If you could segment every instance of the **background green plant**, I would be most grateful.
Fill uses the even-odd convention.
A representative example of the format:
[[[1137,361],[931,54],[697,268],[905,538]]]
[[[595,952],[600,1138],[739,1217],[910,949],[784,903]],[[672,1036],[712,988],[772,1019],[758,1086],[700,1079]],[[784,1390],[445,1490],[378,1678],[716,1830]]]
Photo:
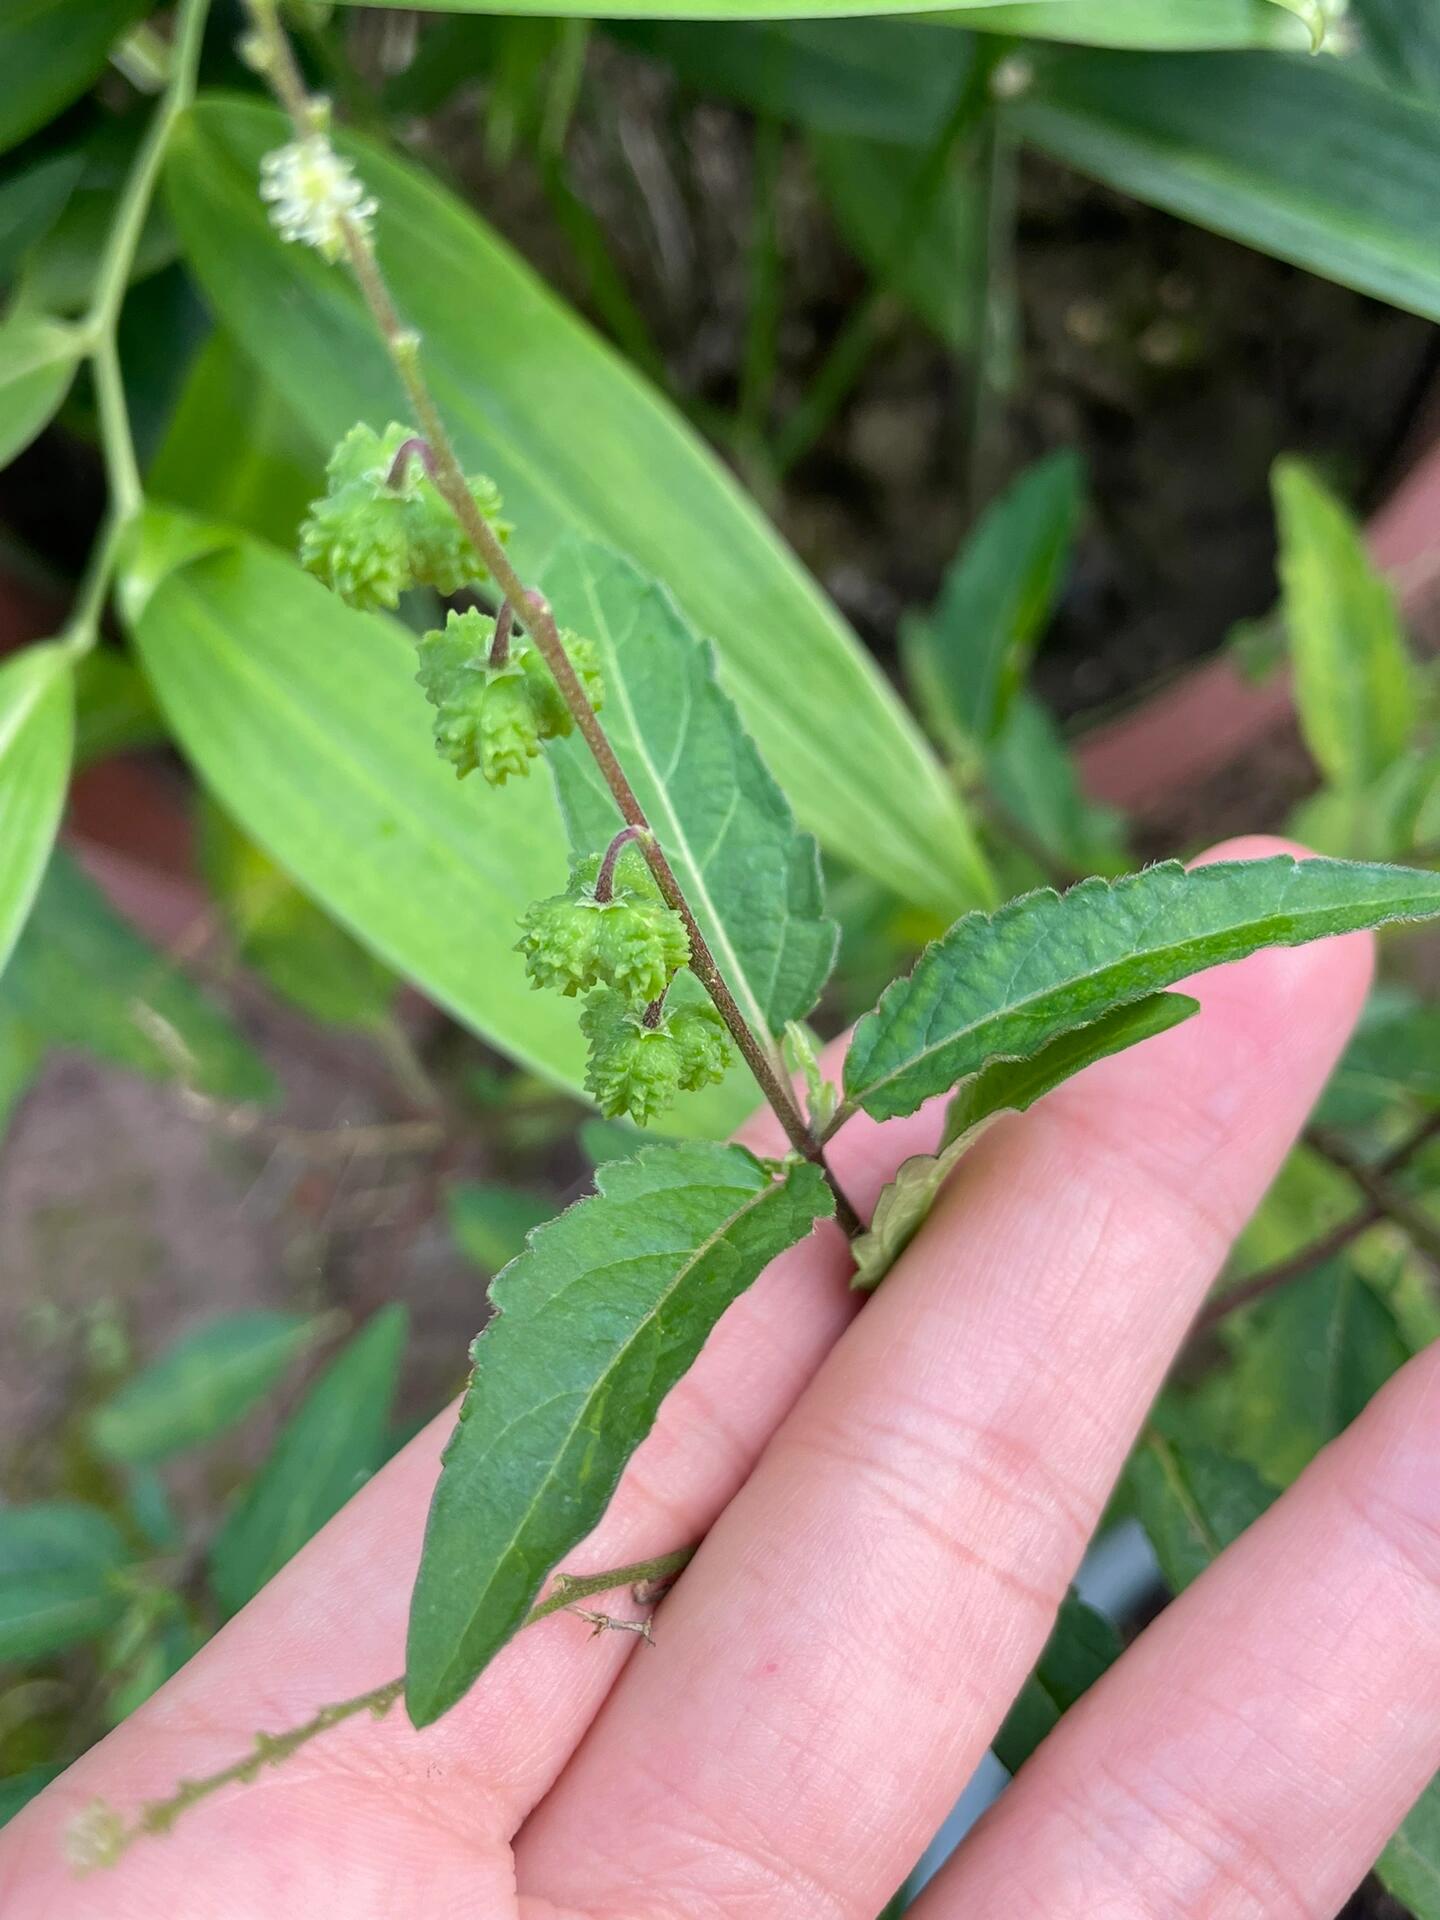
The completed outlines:
[[[907,18],[797,22],[757,4],[754,21],[696,24],[700,6],[636,7],[605,29],[757,115],[756,142],[802,138],[837,222],[875,282],[791,417],[772,419],[775,236],[757,222],[753,328],[735,417],[686,419],[646,378],[656,360],[566,173],[564,123],[586,62],[585,20],[442,20],[421,43],[492,77],[492,137],[534,149],[614,345],[602,343],[461,201],[392,150],[397,103],[364,99],[345,145],[382,201],[379,250],[425,336],[434,385],[466,459],[502,481],[527,568],[564,536],[599,538],[672,586],[793,808],[838,865],[847,948],[825,1021],[861,1014],[924,933],[1036,883],[1131,865],[1122,822],[1083,802],[1064,739],[1027,682],[1083,508],[1083,475],[1063,457],[1027,473],[981,518],[932,610],[916,609],[903,650],[913,717],[709,446],[726,453],[763,497],[814,441],[875,349],[882,302],[905,304],[973,369],[978,403],[1013,376],[1005,316],[1006,178],[1027,143],[1164,207],[1430,318],[1440,318],[1431,193],[1440,151],[1440,48],[1425,7],[1366,0],[1311,58],[1312,25],[1269,1],[1117,6],[1058,0]],[[567,1009],[527,990],[511,945],[519,909],[564,879],[561,816],[540,780],[477,801],[437,764],[412,720],[407,622],[347,611],[299,572],[289,546],[327,446],[358,416],[381,423],[403,403],[354,297],[338,274],[275,239],[254,193],[255,164],[280,125],[212,34],[194,99],[200,8],[181,8],[173,43],[136,8],[69,5],[0,24],[0,263],[12,290],[0,340],[0,450],[12,458],[59,412],[96,422],[110,480],[110,512],[63,635],[0,669],[0,1113],[54,1048],[71,1048],[253,1111],[272,1079],[223,1009],[138,936],[53,843],[72,764],[172,737],[208,793],[206,873],[239,953],[315,1018],[362,1030],[406,1073],[394,982],[405,980],[553,1089],[577,1090],[583,1053]],[[107,1720],[130,1710],[332,1513],[387,1453],[404,1321],[390,1308],[348,1336],[315,1316],[221,1316],[138,1367],[100,1338],[54,1485],[0,1512],[0,1656],[16,1664],[0,1713],[11,1808]],[[1204,1338],[1159,1407],[1116,1509],[1139,1515],[1171,1587],[1195,1574],[1436,1327],[1428,1280],[1437,1233],[1425,1199],[1440,1069],[1434,1013],[1395,985],[1378,998],[1309,1135],[1244,1240]],[[1325,853],[1426,864],[1440,841],[1432,686],[1342,504],[1315,474],[1284,461],[1275,476],[1282,559],[1269,656],[1292,660],[1299,719],[1318,779],[1293,826]],[[178,247],[217,324],[147,436],[117,335],[129,288]],[[220,1442],[325,1341],[330,1352],[208,1544],[172,1512],[164,1480],[178,1457]],[[998,1744],[1014,1765],[1120,1644],[1076,1602]],[[455,1227],[494,1271],[551,1207],[523,1190],[456,1188]],[[1436,1814],[1422,1806],[1380,1868],[1421,1916],[1433,1906]],[[737,1081],[676,1110],[676,1130],[718,1138],[751,1098]],[[137,110],[45,124],[95,82],[111,58]],[[550,1096],[520,1077],[500,1093],[505,1125],[523,1131]],[[321,23],[304,45],[345,99],[339,26]],[[97,646],[113,589],[129,650]],[[95,1675],[84,1714],[73,1711],[75,1672]],[[311,1434],[334,1445],[317,1472]]]

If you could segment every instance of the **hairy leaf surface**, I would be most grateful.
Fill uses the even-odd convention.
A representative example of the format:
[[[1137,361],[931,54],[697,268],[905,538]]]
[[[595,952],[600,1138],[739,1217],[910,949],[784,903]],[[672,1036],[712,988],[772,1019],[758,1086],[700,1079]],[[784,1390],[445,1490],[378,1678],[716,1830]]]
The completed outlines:
[[[992,915],[968,914],[926,950],[909,977],[894,984],[858,1026],[845,1065],[846,1101],[880,1118],[904,1114],[996,1059],[1027,1059],[1061,1035],[1188,976],[1268,946],[1290,946],[1346,931],[1440,914],[1440,875],[1407,868],[1328,860],[1297,862],[1289,855],[1261,861],[1218,863],[1190,870],[1169,862],[1112,882],[1087,880],[1062,895],[1046,890],[1023,896]]]
[[[753,1027],[771,1036],[812,1009],[833,963],[839,930],[825,917],[818,848],[795,824],[790,807],[715,677],[711,647],[692,630],[667,590],[603,547],[573,537],[562,542],[545,568],[544,582],[560,621],[597,642],[606,692],[603,724],[736,999]],[[597,853],[623,824],[593,757],[577,735],[551,748],[563,810],[575,853]]]
[[[377,253],[425,343],[427,370],[467,468],[491,473],[503,490],[520,568],[533,572],[560,534],[571,529],[612,544],[654,575],[674,582],[688,616],[716,641],[723,679],[806,826],[899,892],[945,911],[995,895],[965,814],[915,727],[873,662],[723,467],[677,415],[465,207],[414,169],[360,140],[340,138],[379,204]],[[260,157],[287,137],[279,115],[252,102],[206,100],[185,118],[172,141],[169,186],[176,222],[207,295],[237,340],[326,450],[359,418],[379,427],[405,413],[397,381],[348,277],[303,248],[286,246],[270,227],[255,188]]]
[[[62,811],[73,749],[73,676],[68,658],[57,645],[30,647],[0,666],[0,901],[0,973],[5,969],[40,886]]]
[[[385,1459],[390,1415],[408,1328],[404,1306],[390,1305],[377,1312],[324,1369],[284,1424],[270,1452],[217,1533],[210,1554],[210,1582],[226,1611],[237,1612],[348,1500]]]
[[[1027,1061],[995,1060],[962,1085],[948,1111],[941,1147],[936,1155],[915,1156],[904,1162],[880,1195],[868,1231],[853,1242],[857,1288],[869,1290],[879,1283],[927,1219],[947,1178],[992,1120],[1007,1112],[1021,1112],[1086,1067],[1183,1022],[1199,1011],[1199,1003],[1180,994],[1162,993],[1116,1009],[1088,1027],[1060,1036]]]
[[[691,1365],[722,1314],[778,1253],[802,1239],[834,1206],[820,1173],[807,1163],[776,1173],[738,1146],[658,1146],[599,1170],[599,1191],[532,1235],[526,1251],[493,1283],[496,1318],[476,1342],[472,1378],[434,1496],[412,1608],[407,1659],[407,1704],[417,1726],[429,1723],[451,1707],[522,1623],[546,1576],[598,1524],[628,1459],[651,1428],[663,1397]]]
[[[1288,459],[1276,463],[1273,481],[1279,531],[1283,613],[1293,659],[1295,693],[1303,734],[1313,758],[1331,783],[1354,790],[1373,782],[1404,752],[1417,721],[1416,695],[1396,595],[1367,555],[1360,528],[1342,504],[1301,461]]]

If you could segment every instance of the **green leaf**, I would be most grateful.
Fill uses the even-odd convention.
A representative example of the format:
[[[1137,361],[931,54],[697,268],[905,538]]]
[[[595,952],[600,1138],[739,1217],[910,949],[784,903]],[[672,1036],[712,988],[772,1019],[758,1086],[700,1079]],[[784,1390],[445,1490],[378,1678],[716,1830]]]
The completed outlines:
[[[1126,44],[1191,45],[1297,43],[1274,19],[1279,8],[1305,15],[1305,29],[1297,29],[1299,45],[1314,44],[1313,16],[1323,12],[1319,0],[1042,0],[1010,6],[999,0],[460,0],[448,10],[523,15],[580,15],[588,18],[681,19],[690,24],[711,21],[778,21],[802,12],[806,21],[852,16],[923,15],[937,12],[957,25],[984,28],[998,15],[995,31],[1052,33],[1061,38],[1123,35]],[[403,6],[421,6],[426,0],[399,0]],[[346,0],[351,5],[374,4],[374,0]],[[1113,25],[1105,17],[1112,13],[1120,17]]]
[[[395,975],[308,898],[270,857],[240,830],[218,806],[208,802],[201,811],[199,843],[201,869],[244,958],[281,995],[317,1019],[339,1025],[373,1029],[385,1024],[398,985]]]
[[[583,1047],[572,1011],[555,996],[532,993],[515,947],[519,914],[534,897],[564,885],[563,835],[553,795],[543,777],[512,782],[500,793],[461,784],[435,754],[411,637],[393,620],[352,611],[282,555],[251,541],[240,541],[168,574],[146,602],[134,632],[139,651],[173,731],[222,805],[304,890],[376,954],[468,1025],[550,1080],[578,1090],[583,1082]],[[161,526],[191,525],[173,515]]]
[[[73,735],[73,682],[68,656],[58,645],[30,647],[0,666],[0,845],[5,851],[0,867],[0,973],[4,972],[41,882],[62,811],[71,759]]]
[[[1004,1112],[1022,1112],[1089,1065],[1176,1026],[1199,1011],[1199,1003],[1180,994],[1160,993],[1107,1013],[1090,1026],[1060,1036],[1027,1060],[994,1060],[962,1085],[948,1110],[939,1153],[908,1158],[879,1196],[869,1229],[852,1243],[856,1289],[871,1290],[882,1280],[927,1219],[948,1176],[990,1123]]]
[[[491,1287],[497,1316],[474,1346],[475,1369],[432,1505],[412,1608],[406,1666],[408,1709],[416,1725],[428,1724],[453,1705],[523,1622],[547,1574],[593,1529],[607,1507],[627,1460],[651,1428],[662,1399],[693,1362],[721,1315],[777,1254],[805,1237],[834,1206],[821,1175],[807,1163],[777,1173],[738,1147],[658,1145],[599,1171],[599,1191],[533,1234],[527,1250]]]
[[[1151,1434],[1136,1451],[1127,1468],[1126,1483],[1141,1522],[1155,1550],[1167,1583],[1176,1594],[1201,1574],[1205,1568],[1273,1503],[1277,1490],[1265,1482],[1253,1466],[1209,1446]]]
[[[82,656],[75,670],[75,765],[84,768],[115,753],[133,753],[137,748],[163,746],[166,731],[158,706],[133,655],[113,647],[99,646]]]
[[[49,1784],[65,1770],[63,1763],[38,1763],[17,1773],[0,1778],[0,1827],[4,1826]]]
[[[0,982],[0,1142],[2,1142],[17,1108],[38,1070],[44,1051],[44,1044],[5,1002],[4,984]]]
[[[83,315],[89,307],[107,240],[117,217],[138,150],[149,129],[151,108],[142,105],[120,118],[105,117],[83,143],[81,172],[58,216],[28,250],[20,273],[16,299],[28,310]],[[132,285],[148,277],[175,258],[177,241],[162,202],[154,199],[147,208],[127,277]],[[136,356],[133,345],[126,364],[128,373]]]
[[[0,1508],[0,1662],[39,1659],[101,1634],[123,1611],[124,1594],[112,1577],[130,1558],[118,1529],[100,1510],[76,1502],[56,1501]]]
[[[1288,16],[1289,0],[1015,0],[1014,4],[981,5],[953,16],[954,24],[989,32],[1030,36],[1091,45],[1150,50],[1189,50],[1259,47],[1313,46],[1313,28]]]
[[[527,1236],[555,1214],[555,1203],[538,1193],[496,1183],[462,1182],[449,1187],[445,1197],[446,1211],[453,1237],[465,1257],[487,1273],[496,1274],[523,1252]],[[614,1124],[601,1121],[586,1123],[600,1128]],[[634,1136],[637,1148],[645,1137],[635,1131]]]
[[[1002,835],[1019,829],[1054,868],[1079,874],[1118,874],[1128,867],[1121,815],[1085,799],[1069,747],[1056,722],[1041,702],[1022,691],[1012,704],[1006,720],[984,757],[985,783],[999,813],[998,828]]]
[[[20,312],[0,325],[0,466],[6,465],[30,444],[54,416],[69,389],[82,352],[81,337],[73,327],[44,315]]]
[[[231,526],[283,547],[293,547],[300,522],[310,501],[324,490],[323,463],[312,440],[270,383],[259,376],[223,329],[216,329],[195,357],[163,439],[146,475],[147,492],[198,516]]]
[[[1440,1775],[1431,1783],[1382,1854],[1374,1869],[1383,1886],[1417,1920],[1440,1920]]]
[[[209,1441],[239,1421],[272,1389],[297,1355],[317,1338],[327,1321],[289,1312],[257,1310],[216,1319],[185,1336],[132,1378],[94,1412],[89,1421],[92,1442],[105,1457],[132,1465],[148,1465]]]
[[[1426,1113],[1440,1109],[1440,1008],[1389,992],[1373,994],[1354,1036],[1325,1091],[1317,1116],[1323,1124],[1340,1127],[1367,1126],[1383,1118],[1399,1099],[1413,1100]]]
[[[1279,530],[1283,616],[1290,640],[1297,708],[1307,747],[1327,779],[1335,785],[1358,789],[1380,776],[1404,751],[1417,720],[1416,694],[1395,594],[1368,557],[1360,528],[1346,508],[1301,461],[1284,458],[1276,463],[1272,479]]]
[[[173,961],[147,944],[110,906],[102,892],[68,856],[56,850],[0,991],[0,1001],[37,1036],[50,1044],[82,1049],[110,1062],[159,1079],[174,1079],[206,1095],[235,1100],[266,1100],[275,1093],[268,1068],[221,1011],[179,972]]]
[[[1387,1300],[1350,1262],[1340,1259],[1291,1284],[1247,1312],[1241,1325],[1226,1329],[1235,1354],[1225,1379],[1211,1388],[1210,1403],[1224,1450],[1246,1459],[1278,1486],[1288,1485],[1321,1448],[1345,1429],[1389,1378],[1411,1357],[1411,1349]]]
[[[945,911],[994,894],[957,799],[882,675],[718,461],[677,417],[468,211],[408,165],[347,137],[340,142],[379,201],[377,251],[425,342],[428,371],[467,468],[491,473],[504,490],[518,565],[532,572],[566,529],[607,541],[656,576],[674,580],[688,618],[716,640],[724,682],[806,827],[898,891]],[[260,156],[285,138],[279,116],[254,104],[208,100],[182,121],[170,148],[169,189],[188,255],[218,313],[325,449],[358,419],[403,418],[403,396],[347,277],[305,249],[285,246],[269,226],[255,187]]]
[[[1026,675],[1037,643],[1049,619],[1067,567],[1082,503],[1083,473],[1077,456],[1064,450],[1030,467],[985,513],[948,574],[932,618],[915,642],[929,651],[931,675],[946,702],[955,727],[974,741],[989,742],[998,734]]]
[[[1440,12],[1423,0],[1357,0],[1356,8],[1364,42],[1385,73],[1404,88],[1435,103],[1440,103]]]
[[[27,251],[55,225],[84,171],[84,152],[74,150],[57,153],[37,161],[0,183],[0,280],[11,277]]]
[[[1026,1059],[1060,1036],[1190,975],[1270,946],[1294,946],[1342,932],[1440,914],[1440,875],[1399,867],[1280,856],[1270,860],[1219,863],[1187,871],[1172,861],[1114,881],[1086,880],[1061,896],[1047,889],[1023,896],[992,915],[967,914],[924,952],[910,977],[894,984],[858,1026],[844,1067],[847,1102],[881,1118],[904,1114],[996,1059]]]
[[[1063,1600],[1053,1632],[1033,1673],[1028,1678],[991,1746],[1003,1766],[1014,1775],[1053,1730],[1060,1720],[1119,1657],[1124,1648],[1111,1622],[1072,1592]]]
[[[630,20],[611,27],[613,35],[664,62],[683,83],[707,97],[733,101],[767,117],[791,122],[816,133],[926,147],[940,135],[975,64],[974,46],[966,37],[918,20],[800,19],[705,24],[699,21]]]
[[[149,0],[8,0],[0,21],[0,151],[12,146],[85,91],[102,70],[111,46],[147,8]]]
[[[1297,60],[1266,54],[1141,55],[1050,49],[1035,54],[1033,87],[1005,111],[1012,128],[1037,147],[1114,187],[1315,272],[1433,319],[1440,319],[1440,250],[1434,245],[1434,181],[1440,166],[1440,111],[1381,86],[1332,60]]]
[[[985,212],[974,156],[956,143],[949,128],[943,131],[944,152],[841,135],[812,135],[810,147],[819,183],[844,238],[885,287],[908,304],[945,344],[960,353],[975,345],[985,298],[984,254]]]
[[[737,1001],[751,1027],[770,1036],[811,1010],[833,965],[838,932],[825,915],[818,851],[813,840],[797,830],[786,800],[715,678],[711,648],[697,636],[666,589],[638,572],[626,559],[572,536],[561,542],[544,570],[544,585],[561,621],[597,643],[606,693],[604,727]],[[550,750],[572,848],[578,855],[602,851],[623,822],[594,760],[577,735]]]
[[[401,1305],[391,1305],[379,1311],[327,1366],[286,1421],[264,1463],[222,1525],[210,1552],[210,1579],[217,1596],[228,1613],[237,1612],[322,1528],[382,1463],[386,1455],[390,1417],[407,1331],[407,1314]]]

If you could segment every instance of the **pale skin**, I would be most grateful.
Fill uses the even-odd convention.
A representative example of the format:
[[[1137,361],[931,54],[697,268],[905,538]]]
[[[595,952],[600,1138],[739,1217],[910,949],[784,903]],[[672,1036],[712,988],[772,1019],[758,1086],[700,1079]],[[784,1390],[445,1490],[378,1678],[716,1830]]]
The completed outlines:
[[[777,1262],[725,1321],[644,1446],[576,1571],[629,1563],[706,1535],[701,1553],[655,1616],[656,1649],[561,1614],[522,1634],[445,1720],[417,1736],[397,1713],[340,1727],[258,1782],[206,1800],[168,1838],[138,1842],[115,1869],[76,1880],[60,1858],[65,1823],[98,1794],[124,1811],[236,1756],[259,1728],[280,1729],[396,1673],[428,1494],[448,1420],[416,1440],[162,1693],[57,1782],[0,1836],[0,1913],[32,1920],[463,1920],[873,1920],[950,1808],[1037,1654],[1134,1436],[1235,1235],[1272,1180],[1350,1031],[1370,981],[1371,942],[1359,936],[1251,959],[1199,979],[1200,1018],[1088,1073],[982,1140],[918,1240],[861,1315],[848,1288],[844,1246],[831,1228]],[[1440,1764],[1440,1353],[1411,1363],[1266,1517],[1150,1628],[1046,1744],[913,1910],[920,1920],[1278,1920],[1335,1913]],[[934,1111],[880,1127],[858,1120],[835,1141],[837,1169],[864,1211],[897,1163],[935,1137]],[[1276,850],[1252,840],[1225,849],[1234,858]]]

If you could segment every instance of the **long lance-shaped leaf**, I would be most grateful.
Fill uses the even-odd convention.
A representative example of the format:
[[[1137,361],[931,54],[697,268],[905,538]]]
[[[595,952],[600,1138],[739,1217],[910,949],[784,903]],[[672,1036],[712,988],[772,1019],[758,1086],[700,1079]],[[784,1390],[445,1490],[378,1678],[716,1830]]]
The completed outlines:
[[[722,1314],[778,1253],[802,1239],[834,1206],[821,1175],[807,1163],[777,1173],[737,1146],[659,1146],[599,1170],[598,1192],[538,1231],[491,1288],[498,1317],[475,1344],[473,1376],[434,1496],[412,1606],[407,1657],[407,1706],[417,1726],[431,1722],[453,1705],[522,1623],[547,1574],[599,1522],[631,1454],[650,1430],[663,1397],[691,1365]]]
[[[944,912],[994,899],[994,886],[964,813],[933,755],[872,660],[719,462],[675,413],[464,206],[407,165],[360,139],[336,136],[379,202],[375,236],[379,258],[423,340],[432,386],[467,467],[491,473],[503,490],[520,570],[531,574],[562,533],[573,529],[607,542],[674,586],[688,615],[716,642],[723,678],[802,821],[827,844],[910,899]],[[252,102],[206,100],[180,124],[170,150],[169,186],[177,227],[210,302],[311,434],[328,447],[358,419],[404,418],[399,383],[346,275],[303,248],[285,246],[269,225],[256,189],[260,157],[288,137],[282,117]]]
[[[824,915],[818,847],[796,828],[790,807],[715,677],[712,648],[691,629],[668,591],[610,550],[573,535],[561,543],[544,570],[544,583],[561,621],[596,641],[607,691],[603,719],[613,747],[652,823],[732,991],[754,1029],[771,1036],[812,1009],[833,963],[839,930]],[[600,852],[622,821],[589,749],[572,736],[553,753],[562,808],[576,853]]]
[[[939,1153],[908,1158],[880,1194],[868,1231],[853,1242],[856,1289],[871,1290],[882,1280],[927,1219],[947,1178],[993,1120],[1008,1112],[1022,1112],[1089,1065],[1167,1030],[1199,1012],[1199,1003],[1182,994],[1160,993],[1110,1012],[1091,1026],[1059,1037],[1027,1061],[995,1060],[962,1086],[949,1108]]]
[[[1029,142],[1113,187],[1339,282],[1425,316],[1440,320],[1440,250],[1435,243],[1435,180],[1440,161],[1440,111],[1328,59],[1300,60],[1264,53],[1146,55],[1045,47],[1033,57],[1033,86],[1005,110],[1010,125]]]
[[[0,668],[0,971],[5,967],[40,886],[62,810],[73,748],[73,677],[68,656],[60,646],[28,648]]]
[[[1087,880],[1062,895],[1046,889],[1021,897],[993,915],[967,914],[927,949],[908,978],[894,984],[858,1026],[845,1065],[846,1114],[859,1106],[878,1118],[908,1113],[996,1059],[1028,1059],[1058,1037],[1192,974],[1270,946],[1292,946],[1343,932],[1440,914],[1440,875],[1397,866],[1280,856],[1262,861],[1218,863],[1188,871],[1173,861],[1115,881]]]

